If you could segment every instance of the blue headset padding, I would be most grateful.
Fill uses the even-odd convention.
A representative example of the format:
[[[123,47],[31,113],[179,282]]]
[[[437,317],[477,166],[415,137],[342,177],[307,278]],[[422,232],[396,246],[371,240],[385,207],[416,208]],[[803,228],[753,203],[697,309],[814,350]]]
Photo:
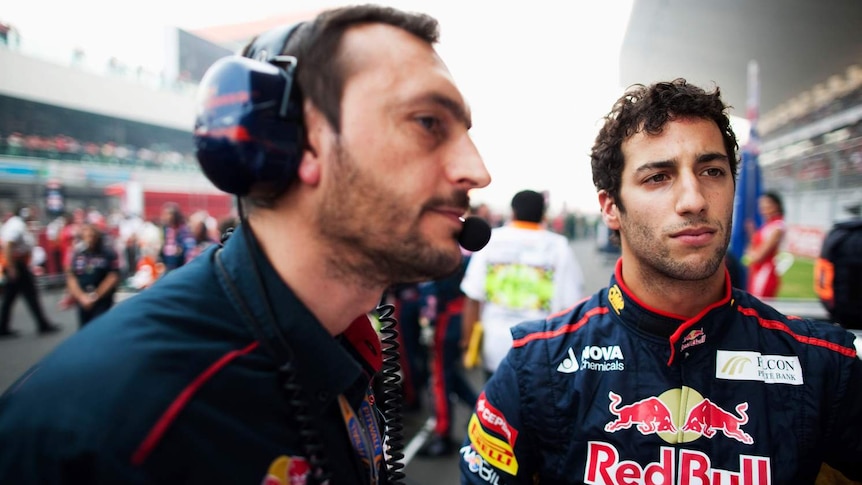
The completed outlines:
[[[302,118],[302,104],[293,79],[293,68],[288,72],[284,68],[269,62],[279,55],[285,43],[299,25],[291,25],[266,32],[257,38],[245,56],[230,56],[218,60],[206,72],[198,88],[197,110],[194,131],[196,155],[203,172],[218,189],[237,195],[246,195],[254,185],[265,181],[274,192],[283,190],[295,177],[302,152],[304,137]],[[253,55],[266,60],[254,60]]]

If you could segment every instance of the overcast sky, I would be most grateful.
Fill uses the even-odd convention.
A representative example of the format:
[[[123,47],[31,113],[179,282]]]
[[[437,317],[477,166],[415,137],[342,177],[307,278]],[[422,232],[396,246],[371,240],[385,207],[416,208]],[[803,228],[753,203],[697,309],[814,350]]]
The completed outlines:
[[[470,131],[494,179],[489,187],[474,193],[474,201],[488,203],[505,212],[512,195],[521,189],[549,190],[553,212],[559,210],[564,203],[571,209],[597,213],[598,205],[590,174],[588,153],[600,120],[623,89],[618,84],[618,57],[631,6],[631,0],[599,0],[568,2],[556,0],[513,2],[387,0],[379,3],[431,14],[441,22],[441,43],[437,48],[473,109],[474,128]],[[25,43],[37,44],[42,49],[84,48],[89,56],[115,56],[133,65],[139,64],[158,70],[165,48],[160,44],[166,25],[189,29],[256,20],[274,15],[344,4],[325,0],[245,1],[236,3],[195,0],[152,0],[145,2],[124,2],[113,0],[9,0],[0,11],[0,20],[15,25]]]

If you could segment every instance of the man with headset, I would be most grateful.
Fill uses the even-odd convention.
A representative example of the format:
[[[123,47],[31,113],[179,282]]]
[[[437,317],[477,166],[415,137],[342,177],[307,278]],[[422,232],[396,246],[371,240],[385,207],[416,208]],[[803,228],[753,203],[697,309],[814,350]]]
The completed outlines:
[[[383,452],[385,431],[369,389],[371,378],[381,367],[381,343],[367,316],[391,283],[437,278],[455,270],[461,261],[462,214],[469,208],[468,190],[487,185],[491,179],[468,133],[471,123],[467,105],[433,46],[439,34],[435,19],[379,6],[356,6],[325,11],[307,23],[262,34],[242,54],[216,62],[202,82],[195,138],[202,169],[218,187],[241,197],[241,224],[221,248],[211,249],[96,320],[31,369],[0,398],[0,483],[394,483],[402,474]]]

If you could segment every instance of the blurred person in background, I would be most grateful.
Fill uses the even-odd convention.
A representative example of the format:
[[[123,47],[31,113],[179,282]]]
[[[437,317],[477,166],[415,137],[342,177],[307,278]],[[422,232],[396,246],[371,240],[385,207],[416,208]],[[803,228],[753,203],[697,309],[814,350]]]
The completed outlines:
[[[470,409],[476,404],[477,393],[464,374],[463,357],[464,349],[461,348],[461,335],[463,331],[462,315],[465,298],[460,286],[472,253],[462,249],[462,263],[458,270],[448,276],[430,282],[423,292],[425,301],[423,312],[424,324],[433,327],[433,337],[431,357],[431,387],[435,424],[430,438],[418,451],[419,456],[434,457],[448,456],[455,452],[458,444],[453,439],[454,406],[459,400]]]
[[[66,271],[66,284],[69,295],[73,298],[78,309],[79,328],[83,328],[86,324],[98,316],[108,311],[114,305],[114,294],[119,281],[119,266],[117,254],[110,246],[105,243],[105,237],[99,226],[94,223],[85,223],[82,228],[82,235],[83,245],[74,252]]]
[[[10,328],[12,307],[19,294],[23,296],[40,334],[46,334],[58,332],[61,328],[49,321],[45,315],[39,296],[35,277],[31,269],[31,259],[36,240],[26,224],[32,219],[31,207],[19,203],[14,214],[0,228],[0,242],[2,242],[5,266],[3,266],[4,280],[2,303],[0,307],[0,338],[16,337],[18,332]]]
[[[394,374],[370,319],[385,290],[397,282],[431,280],[453,272],[462,261],[458,241],[465,227],[459,217],[469,209],[469,190],[488,185],[490,177],[468,131],[473,122],[467,103],[434,47],[440,27],[432,17],[369,4],[326,10],[298,27],[286,26],[263,33],[238,56],[223,57],[203,78],[195,138],[201,167],[218,187],[241,198],[241,224],[220,248],[213,247],[89,324],[44,358],[0,398],[0,443],[7,444],[0,454],[0,483],[283,483],[382,484],[400,481],[390,441],[370,381],[384,370]],[[224,139],[210,119],[222,120],[223,109],[238,115],[254,110],[277,125],[262,140]],[[261,85],[253,83],[236,98],[235,83],[251,79],[275,86],[256,104],[247,102]],[[268,170],[252,173],[260,158],[238,154],[241,146],[264,156]],[[293,61],[280,55],[296,56],[296,72],[289,72]],[[250,175],[242,185],[232,185],[242,175]]]
[[[191,232],[180,207],[177,203],[169,202],[163,206],[161,218],[162,236],[162,245],[159,254],[159,261],[164,265],[165,271],[169,272],[185,264],[187,254],[193,251],[196,244],[195,238]]]
[[[760,228],[755,228],[752,221],[745,221],[750,243],[741,260],[748,266],[748,278],[747,291],[754,296],[760,298],[773,298],[777,295],[780,284],[780,276],[777,271],[775,261],[786,231],[782,198],[775,192],[766,192],[758,198],[758,209],[764,222]]]
[[[194,245],[186,251],[185,258],[185,263],[187,263],[202,253],[208,248],[219,242],[211,235],[216,231],[214,219],[205,211],[201,210],[195,212],[190,215],[188,224],[191,235],[194,241]]]
[[[731,287],[724,261],[731,233],[738,144],[718,88],[708,92],[679,78],[671,82],[632,86],[616,101],[592,147],[591,164],[602,217],[608,227],[619,233],[623,253],[607,286],[570,310],[514,327],[512,348],[486,385],[470,421],[469,436],[462,451],[462,482],[480,484],[489,476],[497,483],[742,483],[813,484],[824,461],[854,480],[862,480],[862,365],[852,333],[831,324],[785,316],[744,291]]]
[[[478,323],[482,325],[482,342],[481,361],[488,377],[494,372],[512,344],[511,327],[525,320],[544,317],[574,305],[583,295],[583,274],[567,239],[547,229],[544,225],[546,202],[543,194],[530,190],[523,190],[514,195],[511,201],[512,221],[504,226],[493,229],[490,241],[485,248],[472,254],[460,286],[465,296],[461,342],[463,350],[468,347],[474,327]]]

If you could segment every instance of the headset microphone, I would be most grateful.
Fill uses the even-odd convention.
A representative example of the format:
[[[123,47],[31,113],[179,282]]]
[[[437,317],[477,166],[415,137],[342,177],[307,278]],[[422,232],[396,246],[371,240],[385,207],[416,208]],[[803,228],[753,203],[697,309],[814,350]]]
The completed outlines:
[[[491,235],[491,229],[488,223],[482,218],[475,216],[471,216],[465,219],[461,219],[463,223],[462,230],[458,237],[458,242],[460,246],[469,251],[473,252],[481,250],[489,242]]]

